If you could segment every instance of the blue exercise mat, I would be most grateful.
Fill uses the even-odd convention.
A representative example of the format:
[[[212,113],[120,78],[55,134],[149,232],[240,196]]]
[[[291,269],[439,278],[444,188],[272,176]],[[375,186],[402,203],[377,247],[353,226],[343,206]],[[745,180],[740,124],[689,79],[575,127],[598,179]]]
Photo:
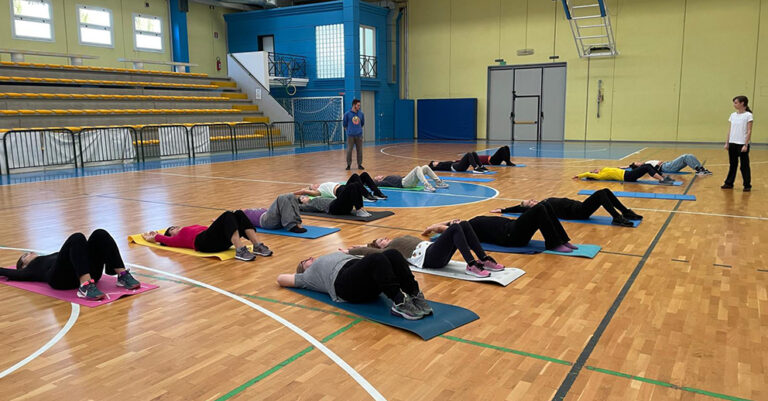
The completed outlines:
[[[440,179],[450,181],[455,181],[476,182],[491,182],[495,180],[492,178],[484,178],[464,177],[439,176]]]
[[[681,200],[693,201],[697,198],[693,195],[669,194],[659,193],[633,192],[617,191],[613,191],[614,195],[618,197],[638,198],[649,199]],[[597,191],[593,190],[581,190],[577,193],[580,195],[590,195]]]
[[[467,170],[465,171],[437,171],[440,173],[444,173],[465,174],[470,174],[479,176],[486,175],[497,174],[497,172],[493,171],[488,171],[484,172],[476,173],[471,170]]]
[[[576,223],[590,224],[603,225],[613,225],[612,222],[613,218],[609,216],[592,216],[588,219],[558,219],[561,221]],[[503,213],[503,216],[512,217],[518,217],[522,214],[518,213]],[[637,227],[640,224],[641,220],[630,220],[633,224],[633,228]]]
[[[393,303],[382,294],[377,301],[369,303],[334,302],[328,294],[300,288],[287,288],[293,291],[305,296],[376,322],[409,331],[418,335],[423,339],[427,340],[452,330],[480,318],[478,315],[467,309],[452,305],[432,301],[428,301],[433,310],[433,314],[418,320],[408,320],[391,314],[390,309]]]
[[[638,183],[636,184],[657,185],[662,185],[656,180],[644,180],[630,181],[608,180],[594,180],[583,178],[582,181],[588,181],[611,182],[617,182],[627,184]],[[673,184],[670,186],[681,186],[683,181],[673,181]]]
[[[526,167],[527,165],[525,164],[515,163],[515,166],[509,166],[505,164],[503,165],[486,165],[484,166],[493,167]]]
[[[256,229],[258,233],[262,233],[276,235],[311,239],[315,239],[340,231],[340,228],[334,228],[314,226],[304,225],[303,227],[307,229],[307,231],[303,233],[296,233],[283,229],[270,229],[258,228]]]
[[[480,243],[485,251],[506,253],[527,254],[534,254],[543,253],[566,256],[594,258],[601,249],[600,245],[584,244],[573,244],[580,248],[571,252],[559,252],[547,250],[546,251],[545,242],[541,240],[530,240],[527,246],[519,247],[508,247],[482,242]],[[435,235],[430,238],[432,242],[440,235]]]

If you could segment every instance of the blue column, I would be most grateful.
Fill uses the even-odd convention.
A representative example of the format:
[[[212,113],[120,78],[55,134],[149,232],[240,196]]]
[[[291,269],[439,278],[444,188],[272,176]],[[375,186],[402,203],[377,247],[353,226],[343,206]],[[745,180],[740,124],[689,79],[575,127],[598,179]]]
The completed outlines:
[[[182,62],[189,63],[188,29],[187,31],[187,13],[179,11],[179,0],[169,0],[170,16],[170,26],[172,50],[172,61],[177,62]],[[189,72],[189,67],[185,67],[186,71]]]
[[[345,56],[344,103],[344,109],[347,110],[351,107],[352,100],[356,98],[360,99],[361,94],[360,65],[359,23],[360,15],[360,0],[343,0],[343,13]]]

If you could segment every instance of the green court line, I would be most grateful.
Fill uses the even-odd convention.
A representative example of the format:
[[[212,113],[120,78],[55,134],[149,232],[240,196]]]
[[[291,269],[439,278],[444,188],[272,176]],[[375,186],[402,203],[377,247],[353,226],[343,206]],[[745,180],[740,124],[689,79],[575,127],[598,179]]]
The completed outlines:
[[[564,365],[571,366],[571,362],[527,352],[479,342],[475,341],[447,335],[441,335],[440,337],[454,341],[473,345],[481,347],[524,356]]]
[[[224,401],[238,394],[286,366],[315,349],[315,346],[309,346],[276,365],[250,380],[239,386],[217,399],[217,401]],[[325,343],[336,337],[362,321],[362,319],[355,319],[354,321],[339,329],[322,339],[321,342]]]
[[[646,378],[610,370],[599,368],[592,366],[586,366],[586,369],[614,376],[626,378],[652,384],[674,389],[696,393],[705,395],[716,398],[732,401],[750,401],[749,399],[741,398],[727,395],[689,387],[681,386],[666,382]]]
[[[678,386],[670,383],[591,366],[586,366],[586,369],[596,372],[643,382],[684,391],[691,392],[731,401],[750,401],[750,400],[707,391],[690,387]],[[245,294],[235,294],[237,295],[258,300],[316,311],[354,319],[352,322],[321,340],[324,344],[361,321],[371,322],[368,319],[319,308],[282,301],[260,296]],[[572,362],[527,352],[443,334],[439,337],[453,341],[467,344],[542,360],[572,367]],[[312,345],[303,350],[268,370],[218,399],[222,401],[226,400],[275,372],[314,349]],[[185,285],[193,287],[201,287],[197,285],[164,277],[141,273],[132,273],[132,274]]]

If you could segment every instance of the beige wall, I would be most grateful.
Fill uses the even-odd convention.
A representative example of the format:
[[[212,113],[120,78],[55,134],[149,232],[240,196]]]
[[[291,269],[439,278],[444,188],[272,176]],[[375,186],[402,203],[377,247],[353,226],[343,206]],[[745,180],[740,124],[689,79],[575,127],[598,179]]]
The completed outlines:
[[[172,61],[169,27],[169,8],[167,0],[53,0],[54,42],[49,42],[18,39],[12,39],[10,5],[0,5],[0,48],[34,50],[99,56],[94,60],[84,60],[85,65],[132,68],[132,64],[117,62],[119,58],[165,61]],[[200,67],[192,68],[192,72],[202,72],[224,77],[226,69],[226,30],[222,15],[226,10],[217,6],[213,11],[206,5],[190,2],[190,11],[188,15],[188,22],[190,62],[200,64]],[[85,5],[108,8],[112,11],[114,39],[114,48],[79,45],[76,5]],[[132,19],[134,13],[146,14],[160,17],[163,21],[164,43],[163,52],[135,51],[134,46]],[[26,61],[49,63],[66,63],[67,59],[59,58],[25,56]],[[223,64],[221,73],[215,70],[215,56],[221,57]],[[148,65],[144,68],[170,70],[170,67]],[[11,56],[0,53],[0,60],[9,61]],[[213,38],[213,31],[220,33],[218,39]],[[10,1],[0,0],[1,3]]]
[[[761,36],[765,37],[768,24],[768,0],[695,0],[608,0],[608,6],[620,55],[614,58],[579,59],[571,32],[559,1],[527,0],[410,0],[408,4],[408,85],[410,98],[478,97],[478,137],[486,138],[487,67],[497,58],[504,58],[508,64],[546,63],[551,55],[559,55],[559,62],[567,62],[566,139],[581,140],[629,140],[697,142],[718,142],[725,139],[728,115],[732,112],[731,98],[737,95],[747,95],[756,114],[754,142],[768,142],[768,130],[760,121],[760,110],[768,107],[768,40],[758,41],[760,21],[762,26]],[[604,100],[599,119],[596,114],[598,80],[603,80]],[[515,51],[523,48],[534,48],[533,56],[517,56]]]

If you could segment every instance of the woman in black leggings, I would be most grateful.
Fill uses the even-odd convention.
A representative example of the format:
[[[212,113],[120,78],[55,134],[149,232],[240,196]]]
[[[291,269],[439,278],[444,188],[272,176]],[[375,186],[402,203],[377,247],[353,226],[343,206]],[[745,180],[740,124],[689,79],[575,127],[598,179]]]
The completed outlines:
[[[337,252],[315,258],[311,257],[300,262],[294,274],[280,274],[277,279],[279,286],[304,288],[329,294],[332,300],[339,302],[365,303],[375,301],[382,293],[393,302],[390,313],[411,320],[420,319],[434,312],[426,300],[411,272],[408,263],[398,251],[389,250],[384,252],[368,255],[362,258]]]
[[[578,248],[570,243],[570,239],[557,218],[555,213],[551,206],[545,203],[539,203],[516,219],[493,216],[476,216],[468,221],[474,231],[481,242],[510,247],[519,247],[527,245],[536,231],[541,231],[544,238],[546,249],[566,253]],[[432,232],[439,232],[447,228],[446,223],[439,223],[428,227],[423,234],[428,234]]]
[[[608,188],[604,188],[595,192],[582,202],[567,198],[547,198],[540,202],[534,199],[524,200],[518,205],[502,209],[493,209],[490,213],[523,213],[529,210],[538,203],[544,202],[550,205],[559,219],[568,219],[575,220],[588,219],[599,207],[603,207],[613,218],[612,224],[621,226],[632,227],[633,223],[629,220],[641,220],[642,217],[624,206],[614,194]]]
[[[508,166],[516,166],[511,160],[511,152],[509,146],[504,145],[500,148],[491,156],[484,155],[479,157],[479,161],[483,164],[500,165],[504,163]]]
[[[444,161],[440,162],[430,161],[429,166],[433,171],[448,171],[461,172],[466,171],[471,166],[474,171],[481,172],[489,171],[481,164],[479,157],[476,152],[470,152],[463,155],[461,159],[457,161]]]
[[[294,192],[295,195],[305,195],[319,197],[333,198],[338,197],[341,189],[350,184],[360,184],[364,198],[374,201],[378,199],[385,199],[388,197],[382,193],[375,182],[366,171],[359,175],[355,173],[350,176],[345,184],[340,184],[336,182],[326,182],[319,184],[313,184],[300,190]],[[371,192],[364,188],[367,186]]]
[[[579,174],[572,178],[576,180],[585,178],[589,180],[609,180],[618,181],[635,182],[640,178],[646,174],[657,180],[661,185],[674,185],[674,180],[669,177],[664,177],[656,168],[649,164],[645,164],[638,166],[632,166],[632,169],[627,171],[622,168],[605,167],[601,169],[597,169]]]
[[[504,266],[499,264],[484,251],[477,236],[468,222],[457,220],[449,221],[441,235],[434,242],[428,241],[409,235],[398,237],[392,239],[385,237],[379,238],[374,240],[366,246],[352,247],[345,251],[354,255],[367,255],[393,249],[399,252],[412,264],[418,267],[433,269],[438,269],[447,265],[458,249],[467,264],[466,273],[481,278],[490,277],[490,271],[504,271]],[[472,256],[473,251],[477,257]]]
[[[106,275],[118,275],[116,285],[131,289],[139,288],[140,284],[126,269],[116,244],[114,240],[108,232],[102,229],[97,229],[87,239],[83,233],[74,233],[65,241],[59,252],[43,256],[30,252],[24,253],[17,262],[16,269],[10,269],[0,268],[0,275],[15,281],[29,281],[46,282],[53,288],[58,290],[77,289],[77,296],[89,300],[99,300],[106,297],[96,286],[106,267]]]
[[[183,227],[171,226],[162,234],[153,231],[142,234],[145,240],[162,244],[167,246],[193,249],[200,252],[211,253],[217,253],[229,249],[233,244],[236,248],[236,258],[240,260],[249,261],[256,259],[254,255],[271,256],[272,252],[267,246],[258,240],[255,229],[245,213],[241,210],[224,212],[208,226],[196,225]],[[253,252],[249,251],[242,237],[248,238],[253,244]]]
[[[363,207],[363,195],[364,189],[360,183],[353,183],[345,185],[341,185],[336,190],[336,198],[317,197],[311,198],[306,195],[299,195],[299,211],[310,212],[326,213],[333,215],[346,215],[352,213],[360,217],[367,217],[372,216]]]

